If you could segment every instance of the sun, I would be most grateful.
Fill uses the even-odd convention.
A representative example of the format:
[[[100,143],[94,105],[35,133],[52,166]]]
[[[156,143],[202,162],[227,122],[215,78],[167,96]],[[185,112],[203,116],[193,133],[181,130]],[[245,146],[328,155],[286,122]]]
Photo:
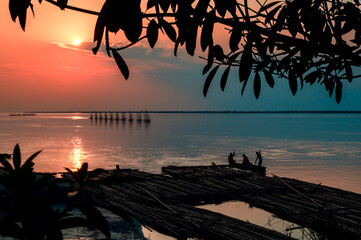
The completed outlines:
[[[82,42],[81,41],[79,38],[75,38],[73,41],[73,45],[77,46],[78,45]]]

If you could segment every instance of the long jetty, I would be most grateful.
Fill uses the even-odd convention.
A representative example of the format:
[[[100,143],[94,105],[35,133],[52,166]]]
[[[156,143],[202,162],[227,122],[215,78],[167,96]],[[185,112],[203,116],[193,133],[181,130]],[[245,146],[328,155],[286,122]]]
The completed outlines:
[[[248,240],[263,239],[273,240],[280,239],[292,239],[284,234],[247,222],[210,211],[194,207],[201,204],[218,203],[229,201],[242,201],[271,213],[282,219],[292,222],[316,231],[322,235],[331,236],[335,239],[361,239],[361,195],[351,192],[289,178],[274,176],[272,177],[243,171],[234,168],[213,166],[201,167],[180,167],[170,166],[162,169],[162,174],[153,174],[136,170],[126,169],[119,169],[112,171],[107,171],[99,175],[99,180],[86,188],[92,195],[98,206],[105,208],[125,218],[132,217],[136,219],[144,226],[178,239],[193,237],[204,239],[244,239]]]

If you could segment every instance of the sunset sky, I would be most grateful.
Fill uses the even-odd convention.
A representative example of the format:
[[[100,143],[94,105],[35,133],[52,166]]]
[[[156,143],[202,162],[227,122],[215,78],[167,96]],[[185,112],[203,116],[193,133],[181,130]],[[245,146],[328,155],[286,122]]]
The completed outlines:
[[[184,49],[180,49],[178,58],[173,56],[173,43],[165,38],[156,45],[155,49],[151,50],[146,40],[122,53],[130,69],[130,78],[126,81],[119,71],[113,59],[101,52],[96,56],[91,52],[94,27],[97,17],[68,10],[63,11],[44,1],[40,6],[38,1],[33,1],[36,16],[33,18],[30,9],[28,11],[26,31],[22,31],[18,22],[12,22],[8,8],[8,0],[2,0],[0,4],[0,25],[1,29],[0,48],[0,112],[43,111],[87,111],[168,110],[310,110],[361,110],[361,82],[354,81],[351,85],[345,82],[342,103],[336,104],[334,98],[330,99],[323,86],[307,86],[293,98],[286,79],[278,79],[274,89],[270,89],[263,78],[260,98],[256,100],[253,94],[252,85],[247,86],[244,96],[240,95],[242,85],[239,84],[236,69],[231,73],[225,91],[221,91],[219,85],[220,76],[216,77],[211,86],[207,98],[203,97],[202,91],[205,78],[201,73],[204,63],[198,56],[188,57]],[[69,0],[69,4],[97,11],[101,8],[103,2],[94,0],[80,1]],[[73,41],[78,41],[76,46]]]

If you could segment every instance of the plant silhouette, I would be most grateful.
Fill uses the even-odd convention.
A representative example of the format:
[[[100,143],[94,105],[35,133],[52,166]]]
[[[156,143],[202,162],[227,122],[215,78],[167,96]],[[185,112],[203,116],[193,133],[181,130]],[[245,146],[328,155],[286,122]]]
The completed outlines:
[[[146,0],[146,9],[142,11],[140,0],[127,1],[113,0],[106,0],[100,12],[95,12],[67,5],[67,0],[45,0],[63,9],[70,9],[88,14],[98,15],[94,33],[94,41],[96,45],[93,49],[94,55],[98,52],[105,34],[105,44],[108,55],[113,57],[126,80],[129,76],[129,68],[119,52],[146,38],[150,47],[155,48],[160,33],[167,35],[174,44],[174,52],[176,56],[179,46],[184,46],[189,55],[194,56],[198,44],[204,53],[206,64],[202,73],[207,76],[202,90],[205,97],[218,71],[223,71],[220,81],[220,88],[224,92],[231,68],[239,71],[239,80],[242,85],[241,95],[253,79],[253,90],[256,98],[260,97],[263,76],[267,85],[273,88],[276,81],[275,77],[288,80],[290,90],[294,96],[306,84],[312,85],[316,83],[323,85],[330,97],[334,96],[337,103],[341,101],[343,84],[361,76],[354,71],[361,66],[360,48],[361,40],[361,16],[359,0],[348,1],[334,0],[318,0],[252,1],[257,4],[251,8],[248,0]],[[27,9],[34,11],[30,0],[10,0],[9,7],[11,16],[14,21],[18,18],[22,29],[25,30]],[[122,30],[130,44],[120,47],[110,46],[109,33],[116,33]],[[218,25],[223,26],[228,33],[228,44],[222,46],[216,42],[214,28]]]
[[[20,147],[16,144],[12,156],[12,164],[11,161],[11,156],[7,154],[0,155],[0,161],[1,165],[0,170],[0,235],[21,239],[27,239],[38,240],[45,239],[54,240],[63,239],[62,230],[67,228],[82,227],[95,228],[100,230],[106,237],[110,238],[110,233],[108,225],[104,217],[94,205],[89,196],[82,188],[85,184],[84,180],[80,187],[75,188],[67,181],[63,179],[55,178],[53,174],[35,173],[33,167],[34,165],[33,160],[41,151],[36,152],[21,165]],[[87,172],[83,166],[78,175],[84,175],[88,176]],[[79,209],[83,216],[76,215],[72,210]]]

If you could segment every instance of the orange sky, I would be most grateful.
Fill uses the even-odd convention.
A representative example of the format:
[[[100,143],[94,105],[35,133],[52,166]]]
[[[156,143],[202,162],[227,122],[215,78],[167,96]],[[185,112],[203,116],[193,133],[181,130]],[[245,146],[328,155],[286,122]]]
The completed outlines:
[[[41,5],[33,0],[35,15],[34,19],[29,9],[26,32],[22,31],[18,22],[12,22],[8,8],[8,0],[2,0],[0,4],[0,24],[2,31],[0,42],[0,88],[3,92],[0,96],[0,112],[36,111],[99,110],[263,110],[281,110],[305,108],[313,110],[322,109],[361,109],[359,101],[354,100],[356,96],[360,96],[359,89],[351,88],[349,97],[345,94],[341,105],[336,105],[334,99],[329,99],[323,88],[307,90],[292,97],[287,85],[280,83],[272,92],[264,83],[259,101],[255,99],[250,85],[244,97],[240,97],[241,87],[238,83],[236,71],[230,73],[231,78],[227,84],[225,94],[219,90],[219,82],[213,82],[207,98],[203,97],[202,91],[205,77],[200,74],[204,63],[196,56],[192,58],[187,56],[184,50],[180,49],[178,58],[173,57],[173,44],[164,37],[152,52],[146,41],[135,47],[122,53],[130,69],[130,79],[125,81],[113,60],[100,52],[96,57],[91,53],[93,33],[96,17],[68,10],[62,11],[58,8],[44,1]],[[78,1],[70,0],[69,4],[97,11],[102,7],[102,1],[96,0]],[[80,46],[72,46],[73,41],[78,38],[83,42]]]

